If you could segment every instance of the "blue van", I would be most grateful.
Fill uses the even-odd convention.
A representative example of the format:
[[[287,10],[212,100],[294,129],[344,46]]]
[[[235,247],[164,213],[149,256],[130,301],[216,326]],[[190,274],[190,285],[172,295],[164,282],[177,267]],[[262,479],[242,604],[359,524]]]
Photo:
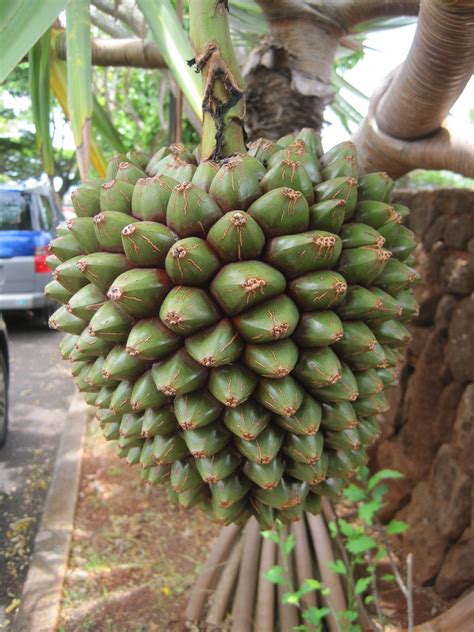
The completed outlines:
[[[45,261],[48,254],[47,246],[55,236],[55,227],[63,218],[51,190],[44,186],[30,188],[15,186],[0,186],[0,311],[15,310],[31,310],[46,317],[54,306],[53,302],[43,295],[45,286],[53,277]]]

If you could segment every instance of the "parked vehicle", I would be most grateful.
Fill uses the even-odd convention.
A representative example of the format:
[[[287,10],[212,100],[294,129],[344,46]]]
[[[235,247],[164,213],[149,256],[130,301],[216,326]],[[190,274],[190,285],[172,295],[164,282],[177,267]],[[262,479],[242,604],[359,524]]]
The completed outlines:
[[[7,437],[8,423],[8,398],[9,376],[9,363],[8,342],[6,325],[0,312],[0,448],[5,442]]]
[[[46,317],[54,307],[54,303],[44,295],[44,287],[51,279],[51,274],[46,264],[48,242],[55,236],[55,226],[63,219],[50,188],[43,186],[25,188],[18,186],[1,186],[0,191],[0,311],[13,310],[31,310]]]

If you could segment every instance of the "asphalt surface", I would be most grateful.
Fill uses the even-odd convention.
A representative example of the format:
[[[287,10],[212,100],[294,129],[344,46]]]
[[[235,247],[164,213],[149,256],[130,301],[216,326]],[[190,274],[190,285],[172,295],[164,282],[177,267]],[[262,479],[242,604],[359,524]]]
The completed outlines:
[[[10,386],[10,421],[7,442],[0,450],[0,630],[5,626],[5,621],[12,616],[5,612],[5,608],[14,607],[16,599],[20,598],[36,532],[40,522],[42,509],[48,488],[55,456],[68,406],[74,392],[74,386],[66,363],[59,358],[58,344],[62,334],[50,331],[38,321],[21,314],[11,314],[5,318],[9,332],[11,377]]]

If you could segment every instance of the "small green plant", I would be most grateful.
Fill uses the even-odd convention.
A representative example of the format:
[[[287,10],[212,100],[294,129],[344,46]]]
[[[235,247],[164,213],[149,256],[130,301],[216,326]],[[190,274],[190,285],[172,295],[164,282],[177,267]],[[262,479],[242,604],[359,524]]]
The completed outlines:
[[[410,554],[407,559],[407,582],[403,580],[390,547],[389,536],[404,533],[409,526],[400,520],[392,520],[383,526],[378,518],[387,489],[386,480],[403,478],[402,473],[392,470],[382,470],[371,476],[367,467],[361,467],[354,482],[343,491],[345,517],[335,515],[328,525],[332,539],[336,540],[340,550],[340,557],[328,565],[330,570],[340,575],[345,585],[347,609],[337,612],[332,603],[330,589],[317,578],[306,579],[298,588],[293,587],[289,567],[289,558],[295,545],[295,538],[292,532],[288,535],[281,523],[277,523],[275,529],[262,532],[262,536],[275,542],[279,546],[282,563],[274,566],[266,572],[265,578],[273,583],[282,585],[287,589],[282,598],[283,602],[300,608],[304,624],[293,629],[307,632],[321,632],[325,617],[333,615],[340,632],[360,632],[362,628],[359,623],[361,612],[370,617],[374,629],[384,631],[386,623],[379,599],[379,582],[396,582],[407,600],[408,630],[413,630],[412,575],[412,560]],[[305,608],[303,596],[312,591],[318,592],[324,606]],[[388,560],[392,571],[378,578],[376,565],[382,560]],[[368,615],[365,606],[373,606],[376,614]]]

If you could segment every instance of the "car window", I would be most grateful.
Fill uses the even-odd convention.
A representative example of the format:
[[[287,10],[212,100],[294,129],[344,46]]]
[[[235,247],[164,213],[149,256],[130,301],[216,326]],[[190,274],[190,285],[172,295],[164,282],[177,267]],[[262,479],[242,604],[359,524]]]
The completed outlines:
[[[54,215],[50,199],[44,195],[40,195],[41,206],[40,213],[40,226],[42,230],[49,231],[54,227],[55,223],[54,219]]]
[[[23,193],[18,191],[0,191],[0,230],[4,231],[13,230],[32,230],[30,203],[30,197]]]

